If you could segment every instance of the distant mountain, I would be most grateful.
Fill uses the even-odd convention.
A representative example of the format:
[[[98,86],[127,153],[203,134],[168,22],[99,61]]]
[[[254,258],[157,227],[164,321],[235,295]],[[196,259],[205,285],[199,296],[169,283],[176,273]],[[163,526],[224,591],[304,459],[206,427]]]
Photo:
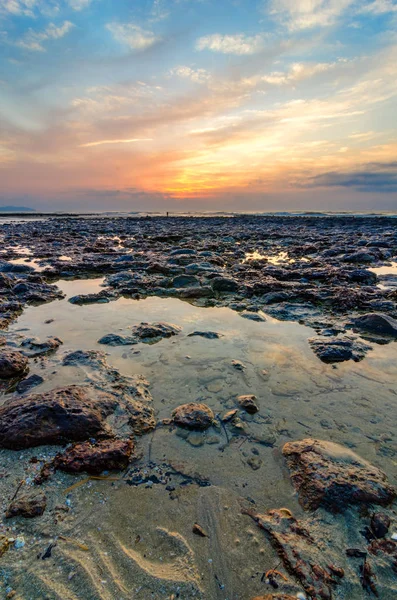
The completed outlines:
[[[0,212],[10,212],[14,213],[27,212],[36,212],[35,209],[29,207],[19,206],[0,206]]]

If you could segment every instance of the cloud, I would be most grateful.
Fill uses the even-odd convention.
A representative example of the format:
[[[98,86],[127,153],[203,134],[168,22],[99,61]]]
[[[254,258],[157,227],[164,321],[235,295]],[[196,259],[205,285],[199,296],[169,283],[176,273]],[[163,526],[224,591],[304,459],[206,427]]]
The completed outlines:
[[[276,18],[291,31],[331,26],[337,21],[344,11],[354,3],[354,0],[270,0],[270,14]]]
[[[204,83],[208,81],[211,77],[210,73],[204,69],[193,69],[187,66],[179,66],[170,70],[170,75],[178,76],[183,79],[188,79],[195,83]]]
[[[196,43],[196,49],[201,51],[204,50],[209,50],[225,54],[242,55],[251,55],[260,52],[264,46],[264,37],[260,34],[253,36],[248,36],[244,34],[229,35],[215,34],[210,35],[199,38]]]
[[[128,143],[143,142],[154,141],[150,138],[144,139],[135,138],[131,138],[133,139],[121,139],[107,140],[103,140],[81,144],[80,147],[93,147],[102,145],[113,144],[123,144]]]
[[[93,0],[67,0],[70,7],[74,10],[79,11],[89,7],[92,1]]]
[[[36,0],[2,0],[0,8],[0,13],[7,13],[11,15],[21,16],[25,16],[34,17],[34,9],[36,5]]]
[[[139,26],[131,23],[127,24],[111,23],[107,25],[107,29],[111,32],[116,40],[120,43],[128,46],[134,50],[144,50],[152,46],[161,41],[161,38],[156,36],[153,32],[143,29]]]
[[[334,171],[321,174],[312,178],[311,182],[311,186],[318,187],[338,187],[353,188],[363,192],[375,192],[384,193],[397,192],[397,162],[392,162],[388,163],[370,163],[364,166],[362,170],[358,170],[350,172],[340,172]]]
[[[45,47],[43,46],[43,42],[59,39],[65,36],[74,26],[70,21],[65,21],[62,25],[57,27],[54,23],[50,23],[45,30],[41,32],[37,32],[31,29],[30,28],[24,37],[16,42],[16,46],[32,51],[38,51],[42,52],[45,51]]]
[[[392,0],[375,0],[361,7],[359,12],[366,13],[371,13],[375,15],[385,14],[393,12],[397,12],[397,4]]]

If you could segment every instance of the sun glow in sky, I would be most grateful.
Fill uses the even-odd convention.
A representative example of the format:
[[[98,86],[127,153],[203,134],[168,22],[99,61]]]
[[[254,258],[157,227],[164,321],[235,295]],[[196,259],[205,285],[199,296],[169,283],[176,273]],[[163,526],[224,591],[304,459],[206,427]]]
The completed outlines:
[[[296,209],[397,210],[397,0],[79,0],[0,0],[0,204],[28,205],[39,209],[96,210],[281,210]]]

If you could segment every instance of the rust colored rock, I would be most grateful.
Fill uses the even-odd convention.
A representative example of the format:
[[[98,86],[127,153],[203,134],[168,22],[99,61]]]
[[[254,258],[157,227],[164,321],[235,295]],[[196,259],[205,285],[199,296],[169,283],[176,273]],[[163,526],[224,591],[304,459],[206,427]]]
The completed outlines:
[[[25,518],[32,518],[40,516],[44,513],[47,503],[47,499],[44,493],[40,492],[37,492],[33,494],[20,496],[20,497],[13,500],[6,511],[5,516],[6,518],[10,518],[18,516],[21,516]]]
[[[240,407],[248,413],[250,414],[254,414],[258,412],[259,408],[256,401],[256,396],[254,395],[242,395],[238,397],[238,403]]]
[[[122,440],[114,439],[112,440],[103,440],[93,444],[89,442],[78,443],[69,448],[62,454],[57,455],[54,460],[54,467],[63,471],[71,473],[75,473],[86,472],[90,474],[97,475],[106,470],[110,471],[123,470],[128,466],[134,446],[132,440]]]
[[[371,529],[376,538],[384,538],[388,532],[390,525],[391,521],[389,517],[383,513],[375,513],[371,519]]]
[[[331,561],[323,548],[318,545],[305,524],[297,520],[286,509],[270,510],[265,516],[249,510],[243,511],[256,521],[259,527],[265,531],[272,545],[277,552],[286,570],[299,581],[308,596],[314,600],[332,600],[332,587],[340,583],[340,575],[335,576],[335,570],[343,571],[334,565],[330,568]],[[270,598],[278,598],[277,593],[274,597],[270,594]]]
[[[214,419],[214,413],[206,404],[190,403],[189,404],[181,405],[174,410],[172,414],[175,423],[176,425],[190,429],[205,430],[211,426]]]
[[[303,508],[307,510],[314,510],[321,506],[332,512],[342,512],[350,505],[357,505],[374,504],[387,505],[396,497],[396,491],[388,482],[385,474],[349,449],[334,443],[310,439],[285,444],[283,452],[290,470],[292,481],[299,495],[299,500]]]
[[[21,375],[27,370],[28,364],[28,359],[21,352],[7,349],[3,349],[0,353],[0,379],[7,379]]]
[[[59,388],[43,393],[30,395],[6,402],[0,409],[0,447],[12,449],[22,449],[47,444],[60,444],[72,441],[82,441],[92,437],[111,437],[113,433],[110,427],[106,424],[105,419],[117,407],[117,400],[110,394],[88,387],[73,385],[68,387]]]
[[[126,408],[130,415],[129,423],[133,432],[136,436],[141,436],[155,429],[156,425],[156,421],[154,415],[154,410],[149,403],[137,400],[130,400],[127,404]]]

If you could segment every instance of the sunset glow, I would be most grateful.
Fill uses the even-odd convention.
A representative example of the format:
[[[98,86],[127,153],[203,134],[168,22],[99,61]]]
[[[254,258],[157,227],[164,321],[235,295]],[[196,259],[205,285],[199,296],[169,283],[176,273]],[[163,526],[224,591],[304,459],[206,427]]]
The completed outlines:
[[[198,210],[368,209],[391,210],[397,208],[397,2],[393,0],[270,0],[229,2],[209,0],[136,0],[2,0],[0,7],[0,40],[2,56],[0,78],[0,165],[1,203],[28,205],[39,209],[104,210]]]

